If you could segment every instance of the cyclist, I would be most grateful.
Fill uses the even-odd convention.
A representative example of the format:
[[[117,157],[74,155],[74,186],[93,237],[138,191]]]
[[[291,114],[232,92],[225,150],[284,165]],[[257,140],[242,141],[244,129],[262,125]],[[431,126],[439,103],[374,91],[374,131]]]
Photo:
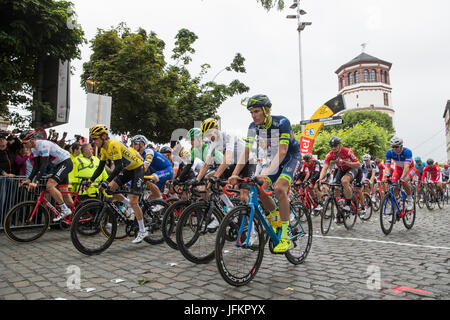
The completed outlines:
[[[167,155],[171,153],[171,148],[165,147],[161,148],[160,153],[146,146],[148,145],[148,140],[143,135],[137,135],[132,138],[132,147],[139,153],[143,160],[145,175],[150,175],[151,180],[155,183],[148,182],[147,186],[151,192],[150,200],[158,199],[162,199],[161,192],[163,189],[166,182],[167,181],[173,178],[173,170],[171,162],[167,157],[163,155],[163,151]]]
[[[371,158],[370,154],[365,154],[363,157],[363,162],[361,166],[361,168],[363,175],[362,181],[363,185],[368,184],[370,188],[371,195],[371,199],[372,201],[376,201],[375,192],[375,179],[378,169],[374,161],[371,160]]]
[[[336,168],[333,177],[333,182],[342,184],[344,196],[346,202],[343,209],[347,211],[351,211],[351,203],[353,194],[351,184],[352,180],[356,182],[357,190],[360,195],[360,200],[364,201],[360,185],[362,177],[361,165],[357,157],[356,157],[351,149],[343,147],[339,137],[332,137],[329,141],[331,151],[326,156],[322,170],[318,179],[322,181],[326,174],[331,161],[335,161]],[[362,208],[364,208],[363,204]]]
[[[295,138],[289,120],[283,116],[271,116],[271,110],[272,104],[268,97],[262,94],[249,97],[246,107],[250,111],[253,121],[249,126],[246,143],[245,150],[234,170],[230,182],[234,185],[237,177],[245,166],[250,157],[250,153],[253,143],[256,142],[257,146],[257,159],[261,158],[259,150],[263,147],[262,155],[267,155],[270,161],[264,168],[258,177],[264,181],[264,188],[273,185],[278,202],[281,221],[281,238],[279,244],[274,248],[274,252],[279,253],[285,252],[290,249],[291,243],[289,235],[289,222],[290,214],[289,197],[288,199],[290,185],[298,170],[301,164],[302,160],[300,152],[299,143]],[[271,197],[261,194],[260,199],[264,208],[270,212],[269,220],[274,221],[277,210],[276,205]]]
[[[384,179],[388,179],[391,175],[391,164],[395,164],[395,168],[392,174],[392,182],[396,182],[400,180],[400,182],[404,182],[404,186],[407,197],[406,202],[407,210],[412,210],[414,205],[412,197],[410,181],[411,181],[415,174],[414,162],[412,156],[412,151],[409,149],[403,146],[403,141],[401,138],[394,136],[390,141],[392,149],[388,150],[386,154],[386,170]]]
[[[73,206],[73,200],[68,192],[69,182],[69,174],[73,168],[73,163],[70,156],[70,153],[51,141],[38,139],[34,130],[29,130],[21,133],[19,137],[25,148],[30,148],[33,155],[34,166],[30,175],[27,179],[21,182],[20,187],[24,184],[28,184],[28,191],[37,187],[37,182],[41,179],[50,163],[55,166],[54,174],[47,180],[46,189],[55,201],[57,206],[60,208],[61,214],[53,220],[55,222],[69,216],[72,212],[70,208]],[[59,188],[63,193],[58,190],[57,185]]]
[[[443,166],[445,167],[441,170],[442,182],[445,184],[447,184],[448,181],[450,176],[450,171],[449,164],[445,163]]]
[[[99,188],[101,190],[108,188],[114,191],[131,180],[131,192],[127,198],[120,194],[115,194],[114,198],[123,203],[127,209],[131,208],[134,212],[137,221],[139,226],[139,231],[136,238],[131,242],[135,244],[139,243],[148,236],[148,232],[145,228],[142,210],[139,205],[139,197],[142,191],[144,179],[144,164],[138,152],[134,149],[125,145],[119,141],[114,139],[110,139],[107,127],[101,124],[97,124],[90,128],[89,136],[96,147],[100,149],[100,163],[96,170],[88,182],[90,183],[96,180],[103,170],[108,159],[114,161],[114,170],[109,176],[106,182],[102,182]]]
[[[302,169],[301,169],[305,174],[303,181],[305,182],[309,182],[313,185],[314,191],[318,204],[315,210],[319,211],[322,210],[322,194],[319,189],[318,179],[322,168],[320,162],[314,159],[313,158],[311,153],[308,153],[303,156],[303,160]]]
[[[378,169],[378,171],[376,175],[377,177],[377,183],[382,183],[385,169],[385,165],[382,163],[381,159],[377,158],[375,159],[375,163]],[[383,190],[387,191],[386,185],[385,187],[384,185],[382,186]]]
[[[427,183],[431,182],[435,183],[440,191],[443,192],[442,185],[441,172],[440,168],[437,163],[435,163],[433,159],[429,159],[427,160],[427,164],[423,171],[422,180],[421,180],[423,184],[425,180],[425,178]]]

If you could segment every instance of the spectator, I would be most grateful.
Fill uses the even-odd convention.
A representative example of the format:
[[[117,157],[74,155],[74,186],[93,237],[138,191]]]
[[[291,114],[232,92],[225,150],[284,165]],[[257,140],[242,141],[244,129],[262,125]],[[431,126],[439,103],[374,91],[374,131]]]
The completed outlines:
[[[14,171],[15,173],[16,167],[15,160],[15,156],[13,152],[10,147],[10,145],[7,141],[8,133],[0,129],[0,219],[3,219],[4,215],[12,206],[14,201],[17,184],[9,179],[15,176]]]
[[[18,175],[28,177],[30,174],[32,170],[34,164],[33,160],[33,156],[30,149],[22,146],[15,158],[16,164],[18,168]]]
[[[68,151],[70,152],[70,156],[73,163],[74,169],[77,164],[77,158],[80,156],[81,152],[81,148],[80,143],[76,142],[69,146]],[[69,184],[72,188],[72,191],[74,191],[74,184],[77,184],[78,180],[75,173],[73,172],[76,170],[72,170],[69,174]]]

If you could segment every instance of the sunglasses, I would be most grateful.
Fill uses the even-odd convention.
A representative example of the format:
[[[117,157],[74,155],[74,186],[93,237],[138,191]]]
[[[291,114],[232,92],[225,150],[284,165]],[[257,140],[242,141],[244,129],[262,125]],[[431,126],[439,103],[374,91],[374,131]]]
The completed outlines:
[[[397,145],[399,146],[392,146],[393,149],[396,149],[401,148],[401,145]]]
[[[132,143],[135,145],[137,145],[141,142],[136,141]]]

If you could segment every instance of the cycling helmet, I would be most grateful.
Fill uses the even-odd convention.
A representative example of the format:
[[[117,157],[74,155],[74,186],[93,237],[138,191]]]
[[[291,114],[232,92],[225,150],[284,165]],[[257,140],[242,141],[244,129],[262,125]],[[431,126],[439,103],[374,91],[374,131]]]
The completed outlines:
[[[262,94],[257,94],[259,95],[255,95],[248,99],[247,104],[247,109],[249,109],[249,110],[255,107],[266,107],[271,108],[272,105],[271,102],[267,96]]]
[[[421,162],[422,161],[420,157],[415,157],[414,161],[417,162]]]
[[[145,146],[146,145],[148,144],[148,141],[145,136],[141,135],[137,135],[133,137],[132,137],[131,141],[133,142],[137,141],[139,142],[143,142]]]
[[[431,159],[428,159],[426,163],[428,164],[426,165],[433,165],[434,164],[434,160],[430,158]]]
[[[369,154],[365,154],[363,157],[363,161],[370,161],[371,160],[371,156]]]
[[[340,145],[341,143],[341,139],[338,137],[332,137],[329,141],[329,142],[330,147],[336,147]]]
[[[304,161],[308,161],[312,159],[312,154],[310,153],[308,153],[304,155],[303,158]]]
[[[182,149],[179,154],[180,157],[182,158],[186,157],[186,158],[190,157],[190,152],[188,150],[184,149]]]
[[[376,164],[377,164],[381,163],[381,159],[377,158],[374,160]]]
[[[390,140],[391,147],[392,146],[398,146],[403,144],[403,140],[400,138],[396,136],[394,137]]]
[[[89,135],[89,137],[96,137],[100,136],[105,133],[108,134],[110,133],[105,125],[97,124],[90,128]]]
[[[445,167],[447,169],[449,166],[449,164],[445,163],[444,165],[444,169]]]
[[[202,134],[204,135],[208,130],[218,128],[218,124],[217,120],[212,118],[208,118],[202,122],[201,129]]]
[[[19,136],[19,138],[22,142],[25,141],[29,140],[35,137],[35,130],[25,130],[27,131],[23,131]]]
[[[159,151],[159,153],[164,154],[171,154],[173,150],[169,147],[167,146],[162,147]]]
[[[198,128],[193,128],[191,129],[190,129],[186,137],[189,139],[192,139],[196,137],[202,136],[202,130]]]

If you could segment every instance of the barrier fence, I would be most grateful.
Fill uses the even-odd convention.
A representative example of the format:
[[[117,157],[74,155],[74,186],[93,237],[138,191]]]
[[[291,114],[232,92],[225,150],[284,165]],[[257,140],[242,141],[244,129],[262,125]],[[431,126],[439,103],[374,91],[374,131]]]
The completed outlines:
[[[29,193],[25,187],[19,187],[19,183],[27,177],[16,176],[18,177],[8,177],[0,176],[0,229],[3,229],[3,224],[5,215],[13,206],[24,201],[37,200],[41,191],[45,189],[46,180],[41,180],[39,186],[33,191]]]

